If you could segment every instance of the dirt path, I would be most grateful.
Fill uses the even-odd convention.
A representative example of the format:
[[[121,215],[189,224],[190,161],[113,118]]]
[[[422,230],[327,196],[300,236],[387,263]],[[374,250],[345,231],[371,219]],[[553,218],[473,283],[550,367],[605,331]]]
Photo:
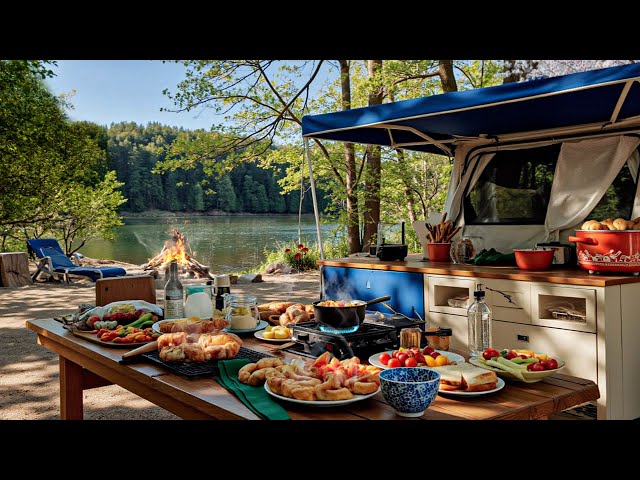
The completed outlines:
[[[72,313],[79,303],[95,303],[95,284],[83,279],[70,284],[40,283],[19,288],[0,288],[0,337],[2,348],[0,355],[0,419],[59,419],[58,357],[36,343],[36,334],[24,326],[26,320]],[[177,419],[174,415],[118,386],[114,385],[90,390],[84,392],[84,414],[86,419]],[[289,300],[309,303],[319,298],[319,272],[290,275],[262,275],[265,281],[261,283],[231,285],[232,292],[252,293],[262,302],[277,300]],[[124,265],[129,273],[140,273],[135,266]],[[162,298],[162,282],[157,281],[157,297]],[[202,280],[186,280],[183,284],[203,284]]]

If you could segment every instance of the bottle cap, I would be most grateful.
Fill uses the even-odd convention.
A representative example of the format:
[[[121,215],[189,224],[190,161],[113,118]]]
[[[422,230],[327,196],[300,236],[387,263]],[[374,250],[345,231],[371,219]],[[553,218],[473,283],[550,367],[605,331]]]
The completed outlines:
[[[483,284],[478,284],[475,291],[474,292],[474,296],[476,299],[480,299],[485,297],[485,291],[482,290],[483,286]]]
[[[436,336],[452,336],[452,328],[446,327],[439,327],[439,328],[436,332]]]
[[[217,287],[230,287],[230,277],[227,275],[216,275],[214,281],[214,286]]]

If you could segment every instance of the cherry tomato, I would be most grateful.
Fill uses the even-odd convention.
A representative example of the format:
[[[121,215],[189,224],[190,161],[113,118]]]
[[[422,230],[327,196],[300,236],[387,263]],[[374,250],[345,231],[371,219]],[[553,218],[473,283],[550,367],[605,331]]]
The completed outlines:
[[[406,357],[413,358],[415,356],[415,352],[411,351],[413,350],[409,350],[404,353],[408,356]]]
[[[387,365],[392,356],[388,355],[390,354],[385,352],[381,354],[380,353],[379,359],[380,363],[384,365]]]
[[[423,355],[430,355],[435,350],[432,347],[428,346],[426,346],[423,351]]]
[[[418,362],[416,361],[415,357],[410,357],[405,360],[404,365],[406,367],[417,367]]]
[[[532,371],[544,371],[545,369],[543,365],[542,365],[538,362],[534,363],[532,363],[527,365],[527,370]]]
[[[391,358],[397,358],[398,356],[401,352],[399,350],[395,350],[396,351],[393,351],[391,356],[393,357]]]
[[[546,370],[553,370],[558,368],[558,364],[556,360],[554,359],[549,359],[541,362],[540,363],[545,369]]]
[[[508,351],[505,357],[506,359],[510,360],[519,356],[515,351],[511,350],[509,351]]]
[[[425,356],[421,353],[419,353],[414,356],[414,357],[418,363],[426,363]]]
[[[436,351],[434,351],[429,355],[434,359],[436,359],[439,355],[440,357],[440,353]]]
[[[397,358],[400,362],[401,364],[405,364],[404,363],[409,356],[405,353],[401,353]]]
[[[482,355],[485,360],[489,360],[495,357],[499,357],[500,353],[496,350],[491,348],[487,348],[489,349],[484,350],[482,354]]]
[[[525,355],[519,355],[519,358],[524,359],[526,359],[529,358]]]
[[[392,368],[396,368],[401,366],[402,365],[399,359],[395,358],[392,358],[388,361],[387,366],[387,367]]]

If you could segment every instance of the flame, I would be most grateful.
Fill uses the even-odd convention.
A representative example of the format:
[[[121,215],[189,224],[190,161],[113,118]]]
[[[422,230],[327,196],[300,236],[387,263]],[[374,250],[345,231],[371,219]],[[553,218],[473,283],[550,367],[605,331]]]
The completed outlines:
[[[181,266],[190,266],[189,255],[186,248],[190,248],[185,236],[185,235],[174,229],[171,233],[174,241],[166,241],[161,255],[162,263],[165,264],[172,262],[174,260]]]

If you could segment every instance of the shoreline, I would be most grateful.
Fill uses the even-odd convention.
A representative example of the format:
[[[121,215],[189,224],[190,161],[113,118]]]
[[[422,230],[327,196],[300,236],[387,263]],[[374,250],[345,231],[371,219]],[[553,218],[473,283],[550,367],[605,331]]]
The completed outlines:
[[[211,210],[203,212],[176,212],[161,210],[148,210],[143,212],[131,212],[125,211],[118,214],[121,218],[152,218],[175,217],[188,217],[197,216],[204,217],[227,216],[241,216],[264,217],[271,217],[275,216],[282,217],[298,217],[298,213],[261,213],[261,214],[245,212],[226,212],[222,210]],[[314,213],[304,213],[300,216],[304,218],[314,218]]]

